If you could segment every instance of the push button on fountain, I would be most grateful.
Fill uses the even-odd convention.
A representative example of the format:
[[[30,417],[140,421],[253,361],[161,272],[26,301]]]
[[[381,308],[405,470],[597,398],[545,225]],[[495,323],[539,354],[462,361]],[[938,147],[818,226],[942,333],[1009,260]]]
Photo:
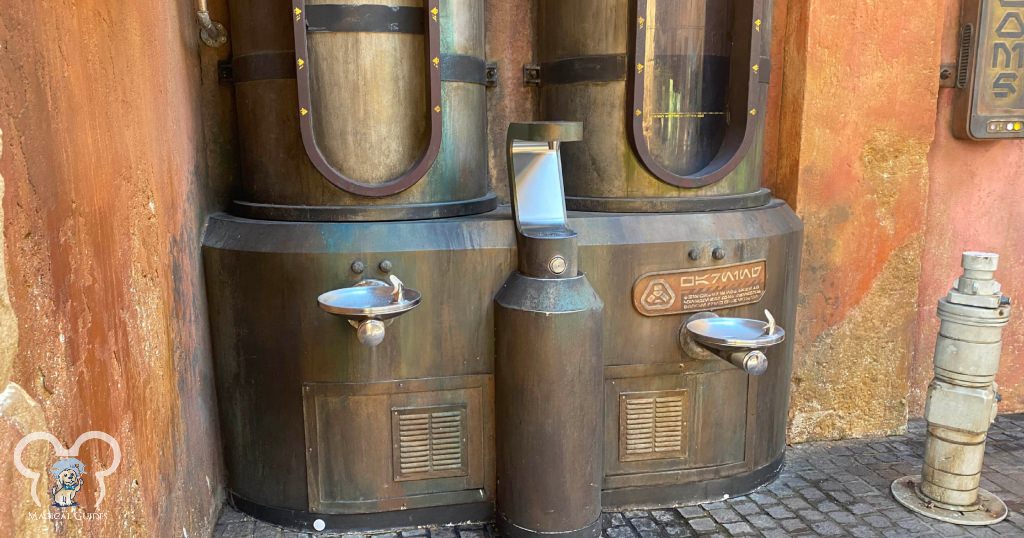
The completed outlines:
[[[567,267],[567,263],[564,257],[560,256],[554,256],[549,262],[548,266],[550,271],[556,275],[560,275],[564,273]]]

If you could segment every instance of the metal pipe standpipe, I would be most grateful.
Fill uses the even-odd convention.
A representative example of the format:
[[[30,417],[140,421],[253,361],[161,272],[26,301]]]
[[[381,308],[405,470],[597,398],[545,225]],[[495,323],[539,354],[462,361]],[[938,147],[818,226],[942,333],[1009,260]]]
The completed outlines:
[[[507,145],[510,182],[518,243],[518,270],[511,275],[495,298],[496,349],[495,358],[497,461],[497,512],[502,535],[517,538],[557,534],[565,538],[600,537],[603,442],[603,415],[602,302],[585,276],[578,271],[576,233],[567,227],[558,144],[582,139],[582,123],[529,123],[510,125]]]
[[[893,482],[892,491],[897,500],[915,512],[937,519],[963,525],[989,525],[1004,520],[1008,509],[1000,499],[980,487],[987,432],[996,415],[998,395],[995,381],[1001,352],[1003,327],[1008,323],[1011,309],[1009,299],[1001,294],[1001,286],[993,277],[998,265],[998,254],[965,252],[962,259],[963,274],[954,284],[947,297],[939,300],[937,313],[941,321],[934,359],[935,376],[928,390],[925,414],[928,426],[922,477],[908,476]]]

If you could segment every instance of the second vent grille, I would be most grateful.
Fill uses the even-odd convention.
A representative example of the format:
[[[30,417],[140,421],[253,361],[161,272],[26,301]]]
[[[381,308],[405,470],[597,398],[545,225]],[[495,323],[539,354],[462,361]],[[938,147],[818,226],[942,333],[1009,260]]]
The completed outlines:
[[[442,406],[437,407],[393,409],[393,420],[395,481],[414,480],[460,476],[466,475],[468,471],[465,465],[466,459],[465,426],[466,413],[464,406]]]

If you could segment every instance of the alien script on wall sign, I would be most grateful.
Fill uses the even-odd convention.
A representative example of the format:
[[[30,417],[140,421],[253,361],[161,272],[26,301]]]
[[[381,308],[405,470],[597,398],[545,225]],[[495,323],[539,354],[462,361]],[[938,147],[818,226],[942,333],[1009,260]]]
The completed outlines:
[[[633,286],[633,304],[640,314],[651,317],[707,311],[756,303],[764,296],[766,288],[766,260],[718,267],[681,270],[644,274]]]

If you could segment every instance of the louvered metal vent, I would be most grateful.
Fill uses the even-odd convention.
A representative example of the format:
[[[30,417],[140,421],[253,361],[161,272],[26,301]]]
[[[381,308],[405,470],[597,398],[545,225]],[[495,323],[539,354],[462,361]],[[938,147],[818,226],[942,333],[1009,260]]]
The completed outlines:
[[[468,474],[466,466],[466,436],[465,431],[466,411],[464,406],[441,406],[433,407],[393,409],[393,421],[395,481],[414,480],[460,476]]]
[[[620,460],[625,461],[633,461],[678,458],[684,457],[686,433],[684,429],[689,406],[685,390],[622,394],[620,400]]]
[[[971,49],[973,41],[973,25],[967,24],[962,27],[958,63],[958,69],[956,83],[956,87],[960,89],[966,88],[969,76],[969,62],[971,54]]]

